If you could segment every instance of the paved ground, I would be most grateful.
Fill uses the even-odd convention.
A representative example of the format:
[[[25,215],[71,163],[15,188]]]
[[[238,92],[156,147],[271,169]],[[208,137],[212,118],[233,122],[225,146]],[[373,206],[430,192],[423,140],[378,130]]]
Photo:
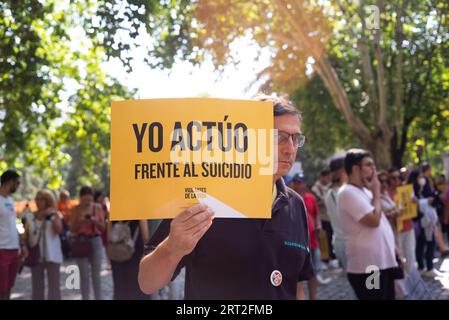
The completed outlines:
[[[351,300],[355,299],[355,296],[346,277],[342,273],[342,269],[327,270],[323,275],[326,277],[330,277],[334,280],[328,284],[318,286],[317,293],[318,299],[323,300]],[[435,278],[430,278],[422,277],[432,298],[438,300],[449,300],[449,258],[441,259],[439,258],[434,260],[436,269],[438,267],[441,271],[445,270],[446,272],[442,273],[442,276]]]
[[[354,298],[352,291],[347,280],[343,275],[341,269],[333,269],[325,272],[325,277],[332,277],[332,282],[326,285],[320,285],[318,288],[318,299],[324,299],[349,300]],[[446,271],[443,276],[433,279],[427,278],[423,278],[430,292],[434,299],[443,300],[449,300],[449,258],[443,259],[437,258],[435,266],[441,270]],[[61,285],[62,299],[67,300],[81,300],[81,295],[80,290],[75,288],[70,288],[73,283],[73,271],[76,264],[74,260],[67,260],[61,268]],[[31,274],[29,269],[25,267],[22,272],[18,277],[15,285],[12,291],[12,299],[18,300],[31,299]],[[174,283],[172,283],[171,288],[165,288],[157,295],[153,296],[153,299],[181,299],[183,294],[183,280],[181,274]],[[101,275],[102,281],[102,288],[104,295],[104,299],[111,300],[113,295],[113,288],[111,272],[106,261],[104,261]],[[93,297],[93,291],[90,296]]]

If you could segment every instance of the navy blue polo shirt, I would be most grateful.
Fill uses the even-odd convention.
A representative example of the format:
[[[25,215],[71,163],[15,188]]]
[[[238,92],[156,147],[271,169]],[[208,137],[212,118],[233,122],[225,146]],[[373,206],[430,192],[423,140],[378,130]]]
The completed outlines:
[[[177,267],[173,279],[176,277],[182,267],[186,266],[185,299],[296,299],[296,282],[310,279],[314,274],[309,247],[309,239],[305,207],[300,196],[286,186],[281,178],[276,183],[278,194],[273,204],[272,219],[251,219],[215,218],[212,225],[191,253],[183,258]],[[152,250],[168,236],[171,220],[163,220],[150,241],[148,248]]]

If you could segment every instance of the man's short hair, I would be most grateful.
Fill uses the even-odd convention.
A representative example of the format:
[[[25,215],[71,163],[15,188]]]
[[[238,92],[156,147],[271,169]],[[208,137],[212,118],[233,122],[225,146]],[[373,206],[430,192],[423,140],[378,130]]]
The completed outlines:
[[[350,174],[351,176],[353,166],[356,165],[360,165],[364,157],[372,157],[371,153],[368,151],[361,149],[349,149],[347,153],[344,162],[345,170],[349,177]]]
[[[61,190],[59,196],[61,198],[70,199],[70,192],[67,190]]]
[[[345,158],[341,157],[343,158],[332,159],[329,164],[329,168],[331,172],[335,172],[340,170],[340,169],[344,168],[345,160]]]
[[[327,176],[330,174],[330,170],[327,168],[325,168],[321,170],[320,173],[320,177]]]
[[[299,110],[295,108],[295,107],[287,95],[280,95],[282,96],[272,95],[270,96],[262,93],[258,93],[255,99],[258,101],[268,101],[273,103],[274,112],[274,116],[290,115],[294,115],[298,116],[300,120],[302,119]]]
[[[6,170],[1,176],[0,180],[0,184],[2,185],[8,182],[14,180],[16,180],[21,177],[20,176],[16,171],[10,170]]]

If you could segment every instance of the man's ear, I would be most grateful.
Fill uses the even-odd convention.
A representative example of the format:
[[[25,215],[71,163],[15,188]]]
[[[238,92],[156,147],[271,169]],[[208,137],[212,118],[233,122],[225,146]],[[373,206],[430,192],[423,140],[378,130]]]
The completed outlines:
[[[356,164],[352,166],[352,170],[351,174],[359,174],[360,172],[360,166]]]

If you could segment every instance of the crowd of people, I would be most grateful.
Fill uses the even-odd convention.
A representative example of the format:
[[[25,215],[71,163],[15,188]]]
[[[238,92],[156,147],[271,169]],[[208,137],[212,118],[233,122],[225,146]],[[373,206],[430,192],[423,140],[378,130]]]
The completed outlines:
[[[359,149],[351,149],[345,155],[331,160],[327,168],[321,172],[318,180],[311,186],[303,174],[295,174],[290,180],[290,187],[302,196],[309,215],[310,244],[316,272],[316,279],[308,282],[310,299],[316,299],[316,283],[326,284],[330,282],[320,276],[324,266],[336,267],[330,263],[335,257],[345,273],[356,296],[360,299],[393,299],[399,295],[403,297],[407,295],[402,280],[411,274],[415,268],[424,277],[439,277],[443,273],[434,267],[434,259],[437,255],[443,257],[449,254],[444,235],[449,239],[449,189],[444,175],[439,175],[437,180],[432,175],[431,165],[424,163],[418,168],[392,168],[388,170],[377,170],[370,153]],[[380,290],[372,290],[366,285],[368,277],[372,275],[373,267],[380,271]],[[399,200],[398,187],[410,185],[412,190],[407,204]],[[403,218],[405,207],[416,205],[416,216]],[[320,259],[320,245],[329,251],[327,257]],[[321,234],[325,234],[326,241],[318,241]]]
[[[16,277],[23,267],[29,267],[31,271],[31,299],[36,300],[61,300],[60,282],[61,266],[64,260],[74,261],[79,268],[81,297],[87,301],[90,297],[90,283],[93,285],[94,299],[99,300],[104,299],[101,278],[102,264],[105,260],[111,269],[114,288],[114,299],[146,300],[150,298],[139,289],[137,281],[138,266],[143,253],[144,243],[148,242],[149,236],[147,220],[110,222],[108,218],[109,200],[101,191],[95,191],[89,186],[80,187],[78,202],[73,202],[68,191],[62,190],[57,201],[53,192],[46,189],[39,190],[34,197],[36,211],[31,211],[28,204],[21,215],[16,214],[15,204],[11,196],[20,185],[20,176],[16,171],[8,170],[1,175],[0,196],[0,300],[10,299],[10,292],[15,282]],[[16,226],[16,218],[21,218],[24,232],[20,235]]]

